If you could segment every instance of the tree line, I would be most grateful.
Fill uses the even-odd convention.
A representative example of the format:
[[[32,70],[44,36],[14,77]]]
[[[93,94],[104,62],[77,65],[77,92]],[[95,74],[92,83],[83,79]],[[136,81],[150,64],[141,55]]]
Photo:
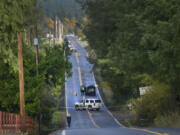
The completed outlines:
[[[23,54],[24,77],[25,101],[25,115],[31,116],[38,119],[42,119],[42,123],[45,127],[52,128],[53,113],[59,111],[60,105],[60,97],[62,93],[61,88],[62,90],[65,80],[65,71],[69,76],[70,74],[71,65],[65,57],[64,54],[65,49],[63,49],[63,45],[54,44],[51,48],[49,45],[49,39],[45,39],[46,36],[44,31],[45,27],[44,23],[46,18],[41,7],[39,6],[39,2],[36,0],[26,0],[22,1],[20,0],[12,1],[2,0],[0,3],[0,110],[6,112],[15,113],[19,113],[20,108],[19,105],[19,82],[18,71],[19,73],[18,64],[18,42],[17,33],[20,33],[22,38]],[[39,74],[37,77],[36,70],[36,53],[35,48],[33,44],[33,38],[38,37],[39,41]]]
[[[125,103],[128,99],[139,97],[139,87],[148,86],[157,86],[155,89],[162,89],[162,92],[159,92],[159,95],[152,94],[151,96],[159,97],[153,105],[149,105],[152,103],[153,97],[149,99],[146,105],[142,103],[140,107],[147,106],[153,106],[160,103],[161,111],[158,112],[154,111],[150,118],[147,114],[152,109],[146,108],[146,112],[142,108],[138,116],[146,118],[150,121],[153,121],[155,117],[175,110],[179,110],[180,106],[180,52],[180,13],[179,15],[180,7],[180,0],[174,0],[133,0],[129,1],[125,0],[87,0],[83,7],[88,18],[88,22],[85,27],[84,32],[91,47],[96,52],[97,59],[94,59],[94,63],[101,68],[101,75],[104,81],[108,82],[114,93],[115,103]],[[168,98],[165,96],[159,96],[165,91],[166,91],[164,95],[170,94]],[[145,103],[145,100],[141,101]]]

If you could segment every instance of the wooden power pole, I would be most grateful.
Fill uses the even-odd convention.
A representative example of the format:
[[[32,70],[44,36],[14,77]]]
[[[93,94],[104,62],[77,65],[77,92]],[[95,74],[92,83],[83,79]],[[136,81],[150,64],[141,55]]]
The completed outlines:
[[[37,40],[34,44],[36,49],[36,74],[38,77],[39,73],[39,67],[38,69],[39,61],[39,54],[38,43],[38,37],[37,26],[36,24],[35,31],[36,40]]]
[[[38,52],[39,48],[38,50],[38,45],[34,46],[36,47],[36,75],[38,76],[39,75],[39,71],[38,67],[39,63],[39,50]]]
[[[22,44],[21,33],[19,32],[17,33],[18,39],[18,56],[19,70],[19,82],[20,96],[20,115],[23,116],[25,115],[25,106],[24,91],[24,76],[23,61],[22,48]]]

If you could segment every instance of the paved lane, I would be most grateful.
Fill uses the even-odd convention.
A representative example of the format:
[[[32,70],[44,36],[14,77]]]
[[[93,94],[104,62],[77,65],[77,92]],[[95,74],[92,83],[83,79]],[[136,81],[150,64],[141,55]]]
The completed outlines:
[[[163,129],[159,134],[157,129],[154,131],[150,129],[132,129],[123,127],[120,123],[116,121],[116,120],[106,108],[103,104],[103,108],[99,111],[76,111],[74,108],[74,103],[79,100],[82,99],[80,92],[80,87],[82,84],[89,85],[94,85],[96,84],[93,73],[91,71],[92,65],[88,62],[87,57],[88,55],[86,51],[80,44],[76,38],[72,36],[67,36],[68,39],[73,45],[77,50],[77,53],[73,53],[69,58],[69,59],[72,64],[72,77],[66,79],[65,90],[66,88],[66,107],[67,107],[66,111],[71,114],[72,120],[71,127],[61,132],[58,132],[57,135],[170,135],[163,132]],[[98,91],[97,95],[100,99],[101,98],[99,93]],[[77,92],[77,96],[74,96],[74,92]],[[177,135],[179,134],[175,134],[173,135]]]
[[[79,92],[80,85],[79,81],[78,66],[75,56],[73,55],[74,56],[70,56],[70,58],[69,58],[73,66],[72,71],[72,77],[68,78],[66,78],[66,82],[65,86],[66,92],[66,102],[67,112],[71,114],[72,119],[71,128],[74,129],[79,128],[77,129],[86,128],[94,128],[94,127],[90,119],[89,120],[88,112],[84,111],[78,111],[80,112],[75,111],[74,106],[74,102],[75,102],[81,99],[80,90]],[[74,92],[77,92],[77,96],[74,96]]]
[[[139,130],[135,130],[126,128],[101,128],[97,129],[98,128],[94,129],[84,129],[78,130],[80,129],[70,130],[66,130],[65,132],[65,129],[62,133],[62,135],[153,135],[150,133],[144,132]],[[60,135],[60,134],[61,133],[57,134]]]
[[[80,85],[84,84],[84,85],[88,86],[89,85],[94,85],[96,84],[93,73],[91,72],[92,66],[88,61],[87,58],[87,53],[85,50],[74,37],[68,37],[68,38],[75,47],[77,49],[77,53],[73,53],[73,54],[74,55],[70,56],[70,60],[72,63],[72,67],[73,65],[72,71],[73,73],[72,78],[68,78],[66,79],[70,81],[67,81],[66,86],[66,90],[71,89],[70,87],[72,87],[74,93],[75,90],[78,94],[78,96],[76,97],[67,93],[66,92],[67,99],[67,103],[68,107],[74,107],[74,102],[79,100],[83,98],[81,97],[80,92]],[[99,112],[97,111],[89,111],[91,112],[83,111],[75,111],[74,108],[70,109],[68,109],[71,115],[72,112],[72,115],[76,114],[76,116],[79,116],[79,113],[81,117],[79,117],[74,121],[73,121],[71,129],[72,128],[76,128],[83,127],[85,126],[84,123],[79,123],[79,121],[84,121],[83,117],[87,119],[86,123],[90,123],[86,125],[86,128],[90,128],[94,127],[99,128],[108,128],[106,127],[116,128],[120,126],[109,113],[105,107],[103,105],[103,107]],[[97,96],[97,97],[101,98],[98,91]],[[74,124],[76,121],[76,127]],[[92,125],[93,123],[93,127]]]

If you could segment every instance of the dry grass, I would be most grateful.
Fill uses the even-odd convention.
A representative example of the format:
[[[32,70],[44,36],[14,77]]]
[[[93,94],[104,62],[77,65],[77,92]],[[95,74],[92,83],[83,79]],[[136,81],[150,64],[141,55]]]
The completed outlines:
[[[161,127],[166,128],[180,128],[180,113],[176,112],[172,113],[171,113],[161,116],[157,117],[154,121],[154,125],[157,127],[159,127],[163,128]]]

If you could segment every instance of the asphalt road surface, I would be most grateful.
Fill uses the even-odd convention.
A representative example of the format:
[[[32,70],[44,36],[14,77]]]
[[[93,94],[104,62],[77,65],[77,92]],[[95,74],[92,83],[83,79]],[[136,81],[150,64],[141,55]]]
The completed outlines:
[[[90,64],[87,59],[88,55],[86,51],[81,45],[76,38],[72,35],[68,35],[67,38],[71,43],[77,50],[78,51],[71,54],[73,55],[69,57],[69,59],[72,64],[72,77],[68,78],[66,78],[66,82],[65,87],[66,92],[65,97],[66,95],[66,112],[70,114],[71,116],[71,126],[69,129],[68,126],[65,130],[55,133],[58,135],[180,135],[180,130],[170,129],[166,130],[160,129],[147,129],[131,128],[127,128],[120,124],[112,115],[106,108],[104,105],[100,111],[86,111],[88,110],[80,111],[76,111],[74,108],[74,103],[77,101],[81,100],[82,98],[80,91],[80,87],[82,84],[89,85],[95,85],[96,83],[94,78],[94,74],[91,71],[93,65]],[[97,96],[101,99],[99,92],[97,92]],[[74,95],[75,92],[77,92],[77,96]]]

